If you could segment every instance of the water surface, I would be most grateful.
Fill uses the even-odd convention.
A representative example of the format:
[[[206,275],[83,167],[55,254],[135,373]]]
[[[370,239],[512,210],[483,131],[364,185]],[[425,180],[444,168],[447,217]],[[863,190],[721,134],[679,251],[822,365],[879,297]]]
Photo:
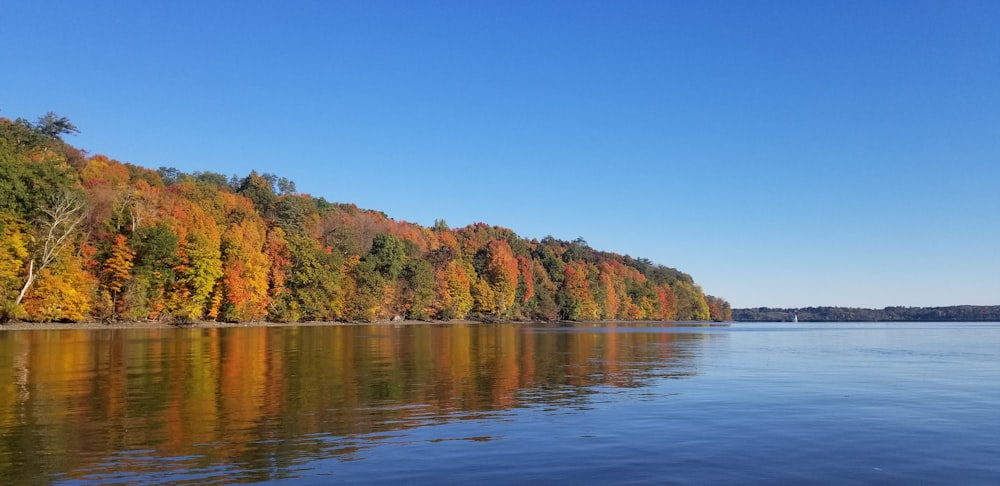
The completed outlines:
[[[722,326],[646,325],[584,325],[571,327],[516,324],[386,325],[257,328],[0,331],[0,432],[0,483],[111,484],[282,482],[326,484],[371,482],[615,484],[796,483],[1000,483],[1000,324],[753,324]]]

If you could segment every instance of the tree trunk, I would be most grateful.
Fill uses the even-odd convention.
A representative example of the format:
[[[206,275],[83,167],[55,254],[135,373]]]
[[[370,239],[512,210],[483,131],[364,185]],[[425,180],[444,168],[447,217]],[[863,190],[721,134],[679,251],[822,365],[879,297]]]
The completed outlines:
[[[29,263],[28,276],[25,283],[20,292],[15,302],[15,305],[20,305],[29,288],[33,283],[36,277],[34,270],[33,272],[34,264],[34,258]]]

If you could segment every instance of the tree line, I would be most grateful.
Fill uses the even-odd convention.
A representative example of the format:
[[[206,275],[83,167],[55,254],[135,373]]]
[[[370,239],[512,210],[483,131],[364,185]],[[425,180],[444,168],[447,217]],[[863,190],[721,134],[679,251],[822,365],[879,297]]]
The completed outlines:
[[[832,307],[784,308],[770,308],[766,307],[738,309],[732,310],[732,319],[736,321],[781,322],[790,322],[797,318],[801,322],[921,322],[976,321],[1000,321],[1000,306],[980,306],[964,305],[962,306],[934,307],[888,307],[879,309]]]
[[[572,320],[729,320],[732,312],[727,301],[704,293],[688,274],[643,259],[592,249],[584,240],[526,239],[505,228],[478,223],[452,230],[442,219],[430,227],[392,219],[383,213],[296,192],[294,182],[268,173],[229,177],[211,171],[188,173],[164,167],[155,170],[83,152],[61,138],[78,130],[65,118],[49,113],[36,121],[0,119],[0,321],[162,320],[275,321],[372,321],[401,319]]]

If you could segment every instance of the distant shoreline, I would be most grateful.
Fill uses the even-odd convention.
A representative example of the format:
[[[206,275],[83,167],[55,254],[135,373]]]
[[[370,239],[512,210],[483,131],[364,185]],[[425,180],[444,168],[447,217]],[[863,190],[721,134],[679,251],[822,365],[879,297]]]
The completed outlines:
[[[959,305],[942,307],[888,307],[880,309],[837,307],[777,308],[762,307],[733,309],[733,322],[791,322],[796,320],[800,322],[987,322],[1000,321],[1000,306]]]

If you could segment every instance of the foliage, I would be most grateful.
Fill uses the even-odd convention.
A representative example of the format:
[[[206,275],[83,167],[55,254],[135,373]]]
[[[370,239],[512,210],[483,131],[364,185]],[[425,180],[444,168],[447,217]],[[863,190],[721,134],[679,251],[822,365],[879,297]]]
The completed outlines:
[[[132,269],[134,265],[135,251],[129,247],[127,236],[118,233],[113,241],[109,257],[103,262],[102,269],[103,284],[107,290],[112,306],[113,315],[117,315],[122,312],[123,308],[120,297],[122,292],[132,277]]]
[[[95,278],[83,269],[81,257],[73,256],[61,260],[57,265],[41,270],[35,289],[24,302],[25,312],[35,320],[45,322],[72,322],[84,320],[89,316],[93,299]]]
[[[23,319],[38,321],[70,321],[92,318],[138,320],[151,319],[249,321],[265,319],[290,322],[309,320],[462,319],[472,316],[483,319],[586,320],[611,319],[673,320],[729,320],[732,312],[727,301],[704,294],[688,274],[641,259],[592,249],[583,238],[527,240],[507,228],[477,223],[453,230],[443,219],[429,227],[393,220],[383,213],[297,193],[293,181],[270,174],[253,172],[242,178],[206,171],[187,173],[167,166],[154,170],[100,156],[87,157],[60,138],[78,131],[69,119],[50,113],[35,121],[0,119],[0,321]]]
[[[50,112],[39,118],[35,126],[37,131],[44,137],[51,139],[58,139],[60,135],[76,133],[80,131],[71,123],[67,117],[57,115],[54,113]]]
[[[260,214],[269,214],[274,208],[277,201],[277,196],[274,192],[271,183],[255,172],[251,172],[247,177],[243,179],[237,191],[241,195],[248,198],[253,202],[254,206]]]
[[[404,246],[400,239],[392,235],[386,234],[379,234],[374,240],[370,251],[362,260],[371,264],[371,268],[387,280],[393,280],[397,278],[404,265],[404,257],[405,255]]]
[[[493,301],[490,306],[491,313],[501,317],[509,317],[515,301],[519,273],[517,261],[512,252],[509,244],[503,240],[492,240],[485,246],[486,258],[485,278],[489,285],[493,297]]]
[[[262,220],[248,219],[232,224],[222,237],[223,265],[223,275],[221,289],[222,308],[218,318],[227,321],[237,322],[246,321],[257,321],[265,318],[270,301],[268,280],[270,263],[265,252],[266,232]]]
[[[286,283],[289,293],[288,301],[281,307],[287,315],[275,315],[276,320],[335,320],[343,317],[344,298],[341,290],[342,272],[342,260],[337,254],[319,246],[315,240],[301,235],[295,235],[287,238],[291,264]]]
[[[403,305],[406,310],[407,319],[427,319],[431,317],[432,305],[435,294],[434,287],[434,272],[429,262],[421,259],[411,259],[406,262],[401,273],[404,284],[401,294],[403,298]]]
[[[60,152],[49,149],[47,144],[53,141],[43,138],[24,140],[28,135],[11,132],[20,132],[9,128],[20,124],[4,119],[0,119],[0,212],[25,220],[29,220],[38,216],[40,211],[51,199],[67,192],[73,188],[78,177],[66,163],[66,159]],[[41,137],[36,133],[32,132],[34,137]]]
[[[449,261],[444,268],[437,270],[435,276],[436,282],[434,307],[438,313],[438,317],[445,319],[464,319],[472,309],[474,302],[471,290],[471,281],[469,275],[470,271],[463,265],[456,261]]]
[[[24,225],[11,216],[0,213],[0,322],[4,322],[14,319],[24,317],[23,310],[16,300],[22,282],[22,271],[29,255],[28,248],[29,237],[25,232]]]

